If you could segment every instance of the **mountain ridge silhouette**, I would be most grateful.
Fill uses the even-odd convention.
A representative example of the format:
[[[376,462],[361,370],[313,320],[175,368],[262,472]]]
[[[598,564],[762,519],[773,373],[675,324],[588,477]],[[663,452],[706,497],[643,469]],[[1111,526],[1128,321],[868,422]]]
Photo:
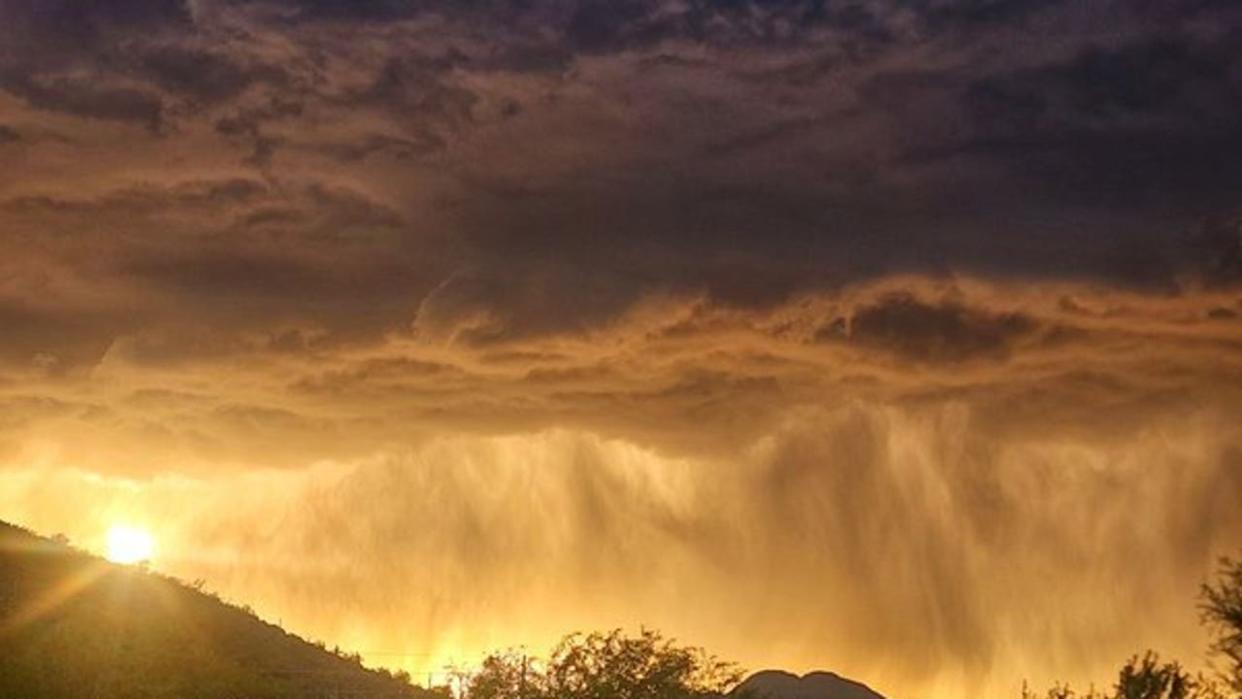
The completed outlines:
[[[120,565],[0,521],[0,697],[30,699],[80,699],[91,696],[112,699],[283,699],[346,696],[356,699],[445,699],[446,694],[416,687],[403,676],[363,667],[358,657],[331,651],[263,620],[247,608],[236,606],[183,582],[138,567]]]
[[[749,676],[730,692],[729,697],[754,697],[758,699],[886,699],[865,684],[828,671],[813,671],[800,676],[787,671],[770,669],[756,672]]]

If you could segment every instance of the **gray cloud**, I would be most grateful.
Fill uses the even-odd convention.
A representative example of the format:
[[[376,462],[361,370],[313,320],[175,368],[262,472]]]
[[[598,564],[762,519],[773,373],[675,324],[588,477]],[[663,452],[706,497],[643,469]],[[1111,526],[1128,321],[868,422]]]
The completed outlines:
[[[1030,336],[1037,328],[1033,320],[1019,313],[991,314],[950,304],[938,306],[927,305],[909,296],[895,295],[880,299],[875,305],[857,309],[848,321],[836,321],[816,334],[828,340],[841,335],[849,341],[892,352],[906,359],[917,361],[959,361],[981,357],[1006,357],[1012,345],[1025,336]]]
[[[1218,156],[1236,147],[1240,125],[1235,116],[1242,101],[1242,85],[1237,78],[1237,37],[1224,36],[1205,41],[1175,34],[1141,40],[1115,49],[1088,47],[1068,62],[977,80],[966,92],[971,111],[978,124],[978,142],[969,147],[981,155],[1019,156],[1026,162],[1028,172],[1062,193],[1134,206],[1141,199],[1157,199],[1178,206],[1197,204],[1220,205],[1236,187],[1236,171]]]
[[[162,103],[157,96],[144,90],[120,87],[111,88],[99,86],[92,81],[77,80],[69,78],[31,78],[26,76],[10,75],[3,79],[3,87],[12,93],[23,98],[35,109],[55,111],[88,118],[132,122],[156,131],[162,124]]]
[[[369,187],[374,163],[411,189],[434,177],[441,207],[468,201],[467,263],[521,269],[532,245],[587,267],[620,266],[640,296],[645,279],[675,276],[729,298],[774,297],[817,284],[910,270],[1086,275],[1126,281],[1172,277],[1181,232],[1226,205],[1235,168],[1223,161],[1235,129],[1228,32],[1203,30],[1206,16],[1228,22],[1226,9],[1188,6],[1155,16],[1138,8],[1116,9],[1116,37],[1083,25],[1056,50],[995,53],[1014,32],[1051,32],[1080,18],[1076,7],[1015,2],[838,5],[810,2],[673,4],[652,2],[508,6],[383,3],[290,3],[282,13],[226,3],[196,3],[197,25],[164,5],[110,17],[105,7],[84,10],[76,20],[92,32],[125,32],[137,25],[161,28],[133,38],[135,59],[124,59],[104,47],[84,44],[107,80],[86,82],[59,68],[13,82],[9,89],[35,107],[196,132],[206,120],[238,161],[276,179],[341,164]],[[603,255],[559,211],[597,212],[596,234],[627,242],[621,256]],[[611,174],[594,182],[538,153],[549,146],[578,153],[577,170]],[[356,53],[340,31],[367,35],[371,53]],[[1123,231],[1085,241],[1071,231],[1094,227]],[[662,70],[635,72],[651,59],[665,62]],[[702,120],[715,109],[730,112],[727,120]],[[42,27],[42,16],[14,13]],[[739,271],[741,259],[765,261]],[[710,167],[697,153],[716,153]]]
[[[234,97],[249,87],[260,82],[280,84],[289,79],[280,67],[272,65],[245,65],[235,62],[227,53],[205,49],[189,49],[174,45],[156,47],[140,59],[141,70],[150,74],[154,83],[165,90],[177,95],[187,95],[196,100],[214,102]]]

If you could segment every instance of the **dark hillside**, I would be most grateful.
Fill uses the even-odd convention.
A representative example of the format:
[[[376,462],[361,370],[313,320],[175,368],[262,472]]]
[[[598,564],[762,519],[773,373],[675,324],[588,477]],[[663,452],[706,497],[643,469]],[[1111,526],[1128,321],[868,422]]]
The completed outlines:
[[[812,672],[801,677],[784,671],[766,670],[752,675],[734,689],[731,696],[759,699],[885,699],[880,695],[865,685],[829,672]]]
[[[411,699],[431,699],[443,696],[408,684],[403,678],[363,668],[356,659],[329,652],[243,610],[174,580],[136,568],[117,565],[0,522],[0,698],[62,699],[244,699],[337,697]]]

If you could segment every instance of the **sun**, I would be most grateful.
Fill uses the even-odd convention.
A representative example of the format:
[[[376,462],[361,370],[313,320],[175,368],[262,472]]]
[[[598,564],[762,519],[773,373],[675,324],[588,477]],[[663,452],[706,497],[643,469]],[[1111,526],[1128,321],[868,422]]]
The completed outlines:
[[[145,529],[124,525],[116,525],[111,527],[107,533],[107,559],[116,563],[131,565],[150,560],[155,548],[153,536]]]

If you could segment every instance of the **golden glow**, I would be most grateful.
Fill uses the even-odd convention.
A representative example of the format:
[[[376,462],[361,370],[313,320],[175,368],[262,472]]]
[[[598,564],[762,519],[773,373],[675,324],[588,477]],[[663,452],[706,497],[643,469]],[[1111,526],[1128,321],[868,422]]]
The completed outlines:
[[[115,563],[130,565],[150,560],[154,553],[154,540],[151,534],[144,529],[123,525],[115,525],[107,532],[106,556],[109,560]]]
[[[897,280],[801,299],[775,309],[726,309],[693,300],[657,299],[592,334],[516,338],[504,352],[450,342],[454,329],[421,322],[415,338],[394,333],[370,345],[236,361],[198,358],[168,367],[115,343],[86,382],[40,380],[57,405],[106,404],[107,412],[33,413],[0,460],[0,519],[104,547],[103,534],[121,523],[155,534],[160,571],[251,607],[288,630],[360,653],[371,663],[405,669],[422,682],[444,682],[444,666],[470,667],[487,651],[522,646],[540,654],[567,631],[649,626],[753,669],[831,670],[868,683],[886,695],[935,699],[1018,696],[1024,679],[1032,686],[1108,684],[1124,658],[1150,647],[1193,667],[1208,642],[1194,611],[1197,590],[1216,559],[1242,547],[1237,414],[1242,402],[1242,327],[1226,318],[1242,301],[1213,292],[1153,298],[1084,287],[1011,287],[957,279],[950,294],[934,280]],[[824,318],[869,319],[825,334]],[[907,344],[899,320],[920,340]]]

